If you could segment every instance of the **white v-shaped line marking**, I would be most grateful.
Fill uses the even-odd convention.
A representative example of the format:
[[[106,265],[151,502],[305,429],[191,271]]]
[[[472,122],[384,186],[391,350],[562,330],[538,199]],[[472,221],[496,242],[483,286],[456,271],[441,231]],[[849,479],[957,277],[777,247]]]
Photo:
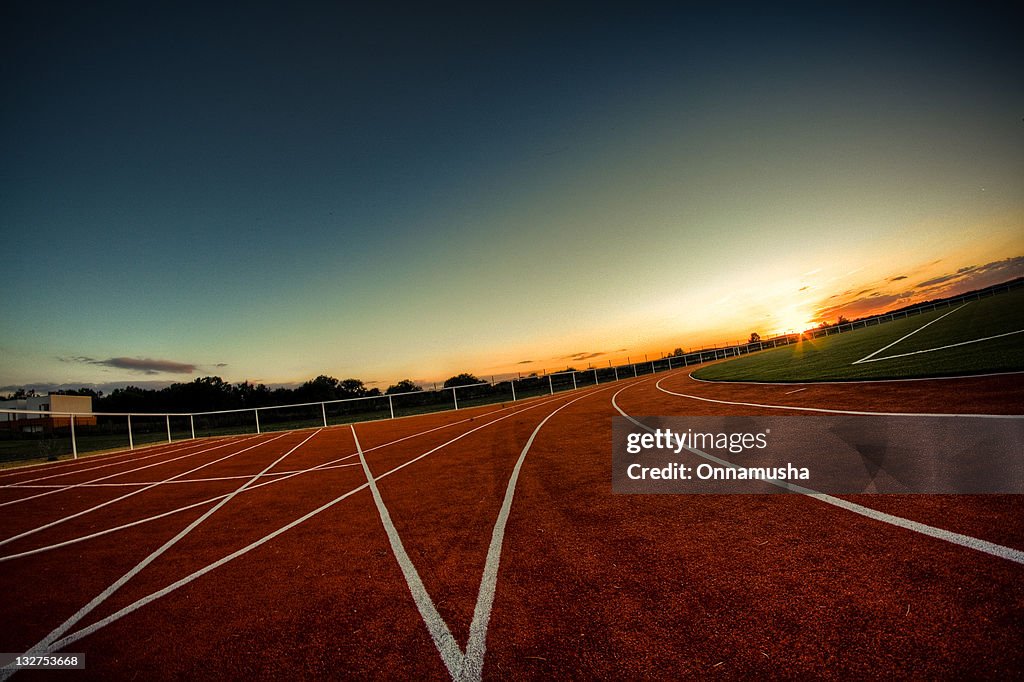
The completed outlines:
[[[461,649],[443,618],[439,614],[403,544],[377,488],[374,476],[370,471],[353,426],[351,428],[357,451],[373,497],[393,551],[421,616],[453,680],[474,682],[481,679],[486,648],[486,634],[494,598],[503,539],[517,481],[525,458],[536,436],[547,421],[561,410],[578,401],[608,389],[599,389],[567,402],[547,415],[534,430],[523,448],[509,479],[504,499],[492,533],[465,652]]]
[[[437,610],[405,548],[382,499],[374,477],[369,468],[353,425],[351,428],[357,451],[375,504],[386,532],[394,555],[401,569],[420,614],[452,678],[458,680],[463,667],[465,656],[446,623]]]

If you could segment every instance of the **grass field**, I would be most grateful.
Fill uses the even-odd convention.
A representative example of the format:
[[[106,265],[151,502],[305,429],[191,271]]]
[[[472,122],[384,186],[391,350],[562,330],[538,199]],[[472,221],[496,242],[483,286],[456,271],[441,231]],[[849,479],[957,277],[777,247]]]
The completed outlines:
[[[756,353],[699,369],[692,374],[697,379],[732,381],[774,381],[785,382],[929,377],[1024,370],[1024,333],[1017,333],[1024,329],[1024,288],[1011,292],[878,325]]]

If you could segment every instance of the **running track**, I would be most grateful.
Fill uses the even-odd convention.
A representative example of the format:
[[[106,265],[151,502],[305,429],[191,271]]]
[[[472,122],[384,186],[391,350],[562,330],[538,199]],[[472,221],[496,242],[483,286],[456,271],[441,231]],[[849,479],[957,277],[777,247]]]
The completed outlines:
[[[1,651],[24,651],[51,643],[57,650],[86,653],[87,670],[60,675],[82,679],[275,678],[288,677],[561,678],[809,676],[986,677],[1021,675],[1024,658],[1024,565],[1013,558],[1024,550],[1024,504],[1018,496],[859,496],[846,499],[896,517],[997,545],[1009,553],[1006,559],[802,496],[617,496],[610,493],[611,418],[618,415],[813,414],[781,407],[867,411],[1022,414],[1024,395],[1019,375],[921,382],[788,386],[701,383],[678,371],[518,403],[346,427],[170,444],[136,451],[0,472]]]

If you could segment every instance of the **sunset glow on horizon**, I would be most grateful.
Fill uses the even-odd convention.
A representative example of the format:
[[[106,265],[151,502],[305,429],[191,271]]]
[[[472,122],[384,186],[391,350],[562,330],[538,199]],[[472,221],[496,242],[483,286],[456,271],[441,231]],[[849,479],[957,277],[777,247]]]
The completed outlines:
[[[855,318],[1024,276],[1024,85],[1018,75],[1024,53],[1006,17],[965,7],[877,11],[856,5],[773,12],[706,7],[582,17],[566,9],[504,17],[347,7],[214,11],[200,19],[184,7],[132,8],[120,13],[23,5],[8,9],[4,31],[8,84],[0,176],[4,296],[0,297],[0,390],[163,385],[215,374],[231,382],[294,384],[316,376],[355,377],[382,388],[405,377],[428,384],[465,371],[485,377],[594,366],[805,329],[842,317]]]

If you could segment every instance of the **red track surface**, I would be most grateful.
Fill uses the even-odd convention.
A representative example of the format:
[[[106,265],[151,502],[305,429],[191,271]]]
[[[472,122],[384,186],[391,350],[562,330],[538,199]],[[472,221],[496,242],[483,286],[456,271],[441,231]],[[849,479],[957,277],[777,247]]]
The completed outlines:
[[[549,414],[524,458],[507,521],[485,641],[483,677],[677,678],[681,676],[1000,677],[1024,673],[1024,565],[883,523],[799,495],[625,496],[610,493],[612,398],[630,415],[795,414],[671,395],[658,389],[721,401],[872,411],[1022,413],[1024,393],[1020,376],[879,384],[784,386],[705,384],[677,372],[502,406],[358,425],[355,431],[394,528],[430,599],[464,655],[492,535],[514,467],[532,434]],[[1,651],[28,651],[98,595],[106,596],[57,638],[98,622],[241,549],[245,552],[60,649],[86,653],[87,670],[49,674],[78,679],[253,677],[449,677],[448,671],[415,602],[374,503],[349,426],[310,431],[185,443],[0,473]],[[860,505],[1024,551],[1024,503],[1019,496],[856,496]],[[185,534],[186,528],[290,450],[268,473],[319,470],[259,478]],[[33,554],[25,554],[165,513],[163,517]],[[108,588],[160,548],[161,553],[112,593]],[[319,509],[317,513],[271,538],[267,536]]]

